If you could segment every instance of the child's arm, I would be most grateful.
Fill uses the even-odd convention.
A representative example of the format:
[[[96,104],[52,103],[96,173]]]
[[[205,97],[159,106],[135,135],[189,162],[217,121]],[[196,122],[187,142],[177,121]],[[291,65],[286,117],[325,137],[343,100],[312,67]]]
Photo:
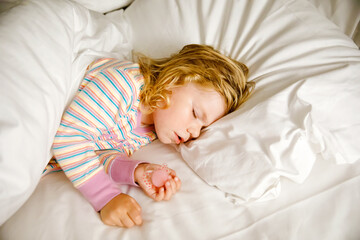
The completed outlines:
[[[100,213],[101,218],[104,223],[111,226],[129,227],[133,227],[135,225],[142,225],[141,209],[140,205],[131,197],[125,194],[119,194],[119,195],[110,200],[101,210]],[[149,188],[145,182],[143,176],[146,171],[159,169],[162,166],[155,164],[150,164],[144,163],[139,165],[136,169],[134,178],[147,195],[157,201],[166,200],[170,200],[172,196],[180,189],[181,183],[180,179],[178,178],[173,170],[170,170],[168,181],[165,183],[164,187],[156,188]],[[116,172],[112,173],[116,175]]]
[[[167,179],[164,179],[164,185],[162,186],[156,187],[152,181],[151,177],[147,178],[146,176],[148,172],[153,173],[153,172],[162,168],[162,166],[157,164],[148,164],[140,164],[135,170],[134,176],[135,180],[146,194],[151,198],[155,200],[155,201],[170,200],[173,195],[180,190],[181,185],[181,181],[177,175],[174,170],[167,168],[168,172],[166,175]]]
[[[113,181],[122,184],[126,184],[140,186],[147,195],[157,201],[166,200],[170,200],[173,195],[180,189],[181,183],[180,179],[178,178],[173,170],[167,168],[168,172],[166,182],[163,187],[158,188],[154,187],[149,187],[148,183],[146,183],[146,173],[149,171],[153,171],[162,168],[162,166],[155,164],[150,164],[130,159],[125,155],[112,150],[104,151],[99,154],[101,163],[105,166],[105,170]],[[125,194],[120,194],[113,198],[101,209],[100,214],[102,221],[106,224],[112,226],[129,227],[142,224],[141,209],[138,203],[131,197]]]
[[[121,193],[120,189],[116,185],[105,172],[97,154],[94,151],[106,148],[116,148],[122,150],[117,146],[109,146],[113,143],[107,143],[105,137],[109,130],[115,126],[118,116],[125,116],[133,101],[132,91],[137,91],[132,89],[133,85],[129,84],[126,76],[122,73],[112,69],[103,71],[98,70],[105,66],[114,64],[114,60],[108,59],[100,59],[92,65],[84,79],[87,84],[83,84],[83,88],[78,93],[64,115],[54,141],[53,148],[54,155],[57,161],[67,176],[77,188],[93,206],[98,211],[102,208],[113,198]],[[122,86],[126,86],[129,91],[121,91]],[[117,74],[116,80],[112,77]],[[100,71],[93,75],[94,71]]]
[[[166,167],[167,173],[167,178],[164,182],[164,186],[157,187],[151,184],[151,179],[147,178],[147,173],[163,168],[162,165],[155,164],[151,164],[137,160],[131,159],[126,155],[113,150],[109,150],[103,152],[99,154],[100,160],[103,164],[106,172],[115,183],[122,184],[137,186],[140,186],[147,195],[156,201],[166,200],[170,200],[173,195],[180,189],[181,185],[181,181],[174,170]]]
[[[97,212],[109,201],[114,197],[121,193],[120,189],[113,183],[105,172],[99,161],[98,156],[95,152],[95,142],[92,140],[93,134],[81,125],[75,121],[69,121],[68,119],[71,112],[71,108],[64,116],[54,141],[53,148],[54,155],[63,171],[73,184],[84,196],[92,205]]]

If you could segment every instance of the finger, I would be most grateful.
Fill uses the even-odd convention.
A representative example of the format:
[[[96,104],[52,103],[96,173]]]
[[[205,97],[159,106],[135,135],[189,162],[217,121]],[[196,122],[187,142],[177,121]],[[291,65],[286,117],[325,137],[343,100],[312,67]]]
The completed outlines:
[[[181,183],[182,184],[180,179],[177,177],[174,178],[176,185],[176,190],[179,191],[181,187]]]
[[[165,193],[164,187],[162,187],[158,190],[160,191],[156,194],[155,192],[155,199],[154,197],[155,201],[160,201],[164,199],[164,193],[165,195],[164,191]]]
[[[155,200],[157,196],[157,192],[155,190],[151,189],[147,189],[146,192],[147,195],[154,200]]]
[[[167,181],[170,183],[170,188],[172,192],[172,194],[175,194],[176,192],[176,185],[174,179],[170,177],[171,178]]]
[[[155,187],[147,187],[143,189],[146,194],[151,198],[154,200],[156,200],[157,192]]]
[[[115,221],[114,221],[111,219],[102,219],[103,223],[109,226],[118,226]]]
[[[111,226],[125,227],[125,226],[120,219],[116,219],[118,220],[114,221],[114,224]]]
[[[174,195],[177,191],[177,187],[174,179],[171,180],[171,185],[173,193]]]
[[[132,210],[131,212],[130,210],[128,214],[130,218],[136,225],[141,225],[142,223],[142,221],[141,212],[140,212],[136,210]]]
[[[164,200],[170,200],[172,195],[172,192],[171,185],[170,181],[167,181],[165,184],[165,193]]]
[[[133,227],[135,223],[134,223],[130,217],[126,214],[127,215],[122,216],[121,223],[122,223],[124,227],[129,228]]]
[[[122,222],[117,216],[113,216],[111,220],[109,221],[111,222],[110,226],[113,226],[124,227],[123,223]]]
[[[173,178],[176,177],[176,172],[173,170],[169,168],[170,173],[169,173]]]
[[[103,223],[109,226],[117,226],[121,227],[123,226],[119,218],[115,215],[110,216],[106,217],[105,218],[102,214],[101,216],[101,221],[102,219]]]

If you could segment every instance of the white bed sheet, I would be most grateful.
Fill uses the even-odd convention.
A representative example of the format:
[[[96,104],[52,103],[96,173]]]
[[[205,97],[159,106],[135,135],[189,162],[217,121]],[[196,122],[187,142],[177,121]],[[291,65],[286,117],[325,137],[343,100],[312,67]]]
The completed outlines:
[[[166,163],[177,172],[183,183],[181,191],[169,202],[155,202],[148,198],[137,188],[122,187],[123,191],[134,197],[142,205],[144,222],[143,226],[130,229],[123,229],[105,226],[91,207],[73,187],[62,173],[51,174],[42,179],[31,196],[21,208],[0,227],[0,238],[5,240],[22,239],[151,239],[159,238],[174,239],[315,239],[346,240],[359,239],[360,209],[360,161],[350,164],[338,165],[328,159],[324,159],[318,154],[302,184],[295,183],[291,178],[281,178],[281,190],[272,201],[235,204],[227,198],[224,192],[210,185],[196,174],[182,158],[179,152],[171,146],[165,146],[156,141],[150,145],[136,152],[133,157],[155,163]],[[123,21],[122,12],[116,12],[105,18],[98,14],[92,13],[69,1],[54,1],[55,5],[49,2],[45,4],[40,2],[45,10],[49,9],[48,17],[56,21],[56,8],[65,3],[66,9],[61,14],[74,19],[74,25],[69,23],[67,30],[71,36],[70,41],[72,48],[67,48],[71,53],[68,60],[71,67],[71,74],[62,77],[67,81],[59,84],[64,90],[54,106],[57,113],[51,116],[43,141],[47,144],[41,150],[41,154],[31,155],[37,163],[36,168],[28,175],[18,179],[17,185],[31,179],[25,193],[29,194],[36,185],[39,175],[50,153],[48,147],[55,129],[52,125],[56,125],[61,111],[69,101],[74,93],[86,66],[94,57],[102,55],[129,58],[129,46],[127,28],[118,22]],[[152,39],[144,38],[141,45],[133,39],[137,50],[146,49],[150,54],[166,55],[190,39],[184,39],[165,28],[167,32],[163,33],[173,40],[167,45],[162,45]],[[209,39],[206,35],[193,36],[210,44],[226,47],[226,43],[235,40],[223,37],[210,29]],[[281,5],[281,1],[256,6],[250,4],[246,5],[250,9],[243,9],[242,13],[252,10],[258,18],[270,8]],[[353,64],[349,69],[355,74],[360,73],[354,66],[360,66],[360,61],[352,51],[347,49],[353,54],[348,63],[339,57],[339,65]],[[339,45],[350,47],[349,39],[338,37]],[[199,0],[198,6],[210,8],[215,6]],[[11,180],[16,182],[16,174],[20,176],[26,169],[16,172]],[[33,151],[25,149],[23,153],[17,153],[16,158]],[[5,161],[5,166],[12,170],[13,165],[6,165],[7,158],[3,157],[1,164]],[[18,203],[27,200],[18,191],[19,198]],[[151,1],[149,5],[160,6],[162,2]],[[272,71],[260,78],[272,77]],[[347,67],[340,67],[337,71],[346,71]],[[259,56],[249,48],[250,55]],[[63,69],[54,67],[57,74]],[[141,6],[146,1],[136,0]],[[329,70],[327,66],[324,70],[325,77]],[[47,75],[52,76],[51,71],[44,71]],[[180,0],[171,3],[182,5]],[[33,42],[26,42],[30,49]],[[222,1],[210,1],[221,5]],[[61,41],[68,43],[65,36]],[[266,62],[261,62],[262,67],[266,66]],[[255,24],[259,19],[251,19]],[[4,199],[4,192],[0,192]]]
[[[278,199],[264,202],[245,205],[235,205],[225,199],[223,193],[208,185],[193,173],[180,158],[179,154],[171,147],[166,147],[156,141],[151,145],[140,150],[135,156],[151,162],[167,162],[170,167],[176,169],[183,182],[182,190],[169,202],[155,202],[151,200],[136,188],[124,189],[127,193],[136,198],[142,207],[144,221],[143,226],[130,229],[121,229],[103,225],[98,215],[73,187],[62,173],[48,175],[39,185],[34,193],[17,214],[2,226],[0,232],[1,239],[109,239],[249,239],[315,239],[339,240],[344,239],[357,239],[360,235],[360,210],[359,206],[360,196],[360,163],[352,165],[337,165],[324,161],[317,161],[309,178],[302,185],[287,181],[283,181],[283,189]]]
[[[299,232],[304,239],[341,239],[341,234],[346,233],[355,238],[360,232],[354,232],[359,221],[359,214],[355,215],[351,206],[355,206],[360,199],[359,195],[349,198],[348,196],[360,186],[360,164],[353,167],[346,166],[340,167],[319,161],[313,174],[315,178],[309,178],[303,185],[287,184],[285,193],[277,200],[248,206],[235,206],[229,202],[224,202],[223,195],[200,180],[179,160],[179,155],[170,148],[165,148],[157,142],[151,146],[141,150],[136,156],[149,160],[157,162],[159,156],[171,166],[179,170],[179,174],[184,182],[182,190],[171,202],[156,203],[147,199],[138,189],[130,188],[128,193],[136,197],[143,207],[144,225],[133,229],[127,230],[103,226],[97,215],[79,194],[74,190],[62,173],[47,176],[46,181],[42,181],[31,198],[24,206],[21,211],[3,226],[1,233],[2,239],[153,239],[163,235],[170,239],[218,239],[225,236],[230,239],[270,239],[274,236],[292,236],[298,236]],[[352,216],[352,221],[347,220],[347,216]],[[331,181],[327,178],[332,175]]]

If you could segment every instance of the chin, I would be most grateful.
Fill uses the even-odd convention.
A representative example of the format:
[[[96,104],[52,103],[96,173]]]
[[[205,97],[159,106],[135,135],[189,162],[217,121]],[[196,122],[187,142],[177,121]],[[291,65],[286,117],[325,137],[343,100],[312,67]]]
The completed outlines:
[[[160,141],[161,142],[164,144],[171,144],[172,143],[169,139],[162,136],[159,136],[158,134],[158,138]]]

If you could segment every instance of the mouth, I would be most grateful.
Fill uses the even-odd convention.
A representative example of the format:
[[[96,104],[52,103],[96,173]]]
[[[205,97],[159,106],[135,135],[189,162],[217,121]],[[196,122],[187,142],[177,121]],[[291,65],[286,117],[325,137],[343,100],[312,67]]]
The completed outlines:
[[[175,133],[174,132],[175,136],[175,140],[174,138],[176,144],[180,144],[180,143],[184,142],[184,139],[180,137],[180,136]]]

